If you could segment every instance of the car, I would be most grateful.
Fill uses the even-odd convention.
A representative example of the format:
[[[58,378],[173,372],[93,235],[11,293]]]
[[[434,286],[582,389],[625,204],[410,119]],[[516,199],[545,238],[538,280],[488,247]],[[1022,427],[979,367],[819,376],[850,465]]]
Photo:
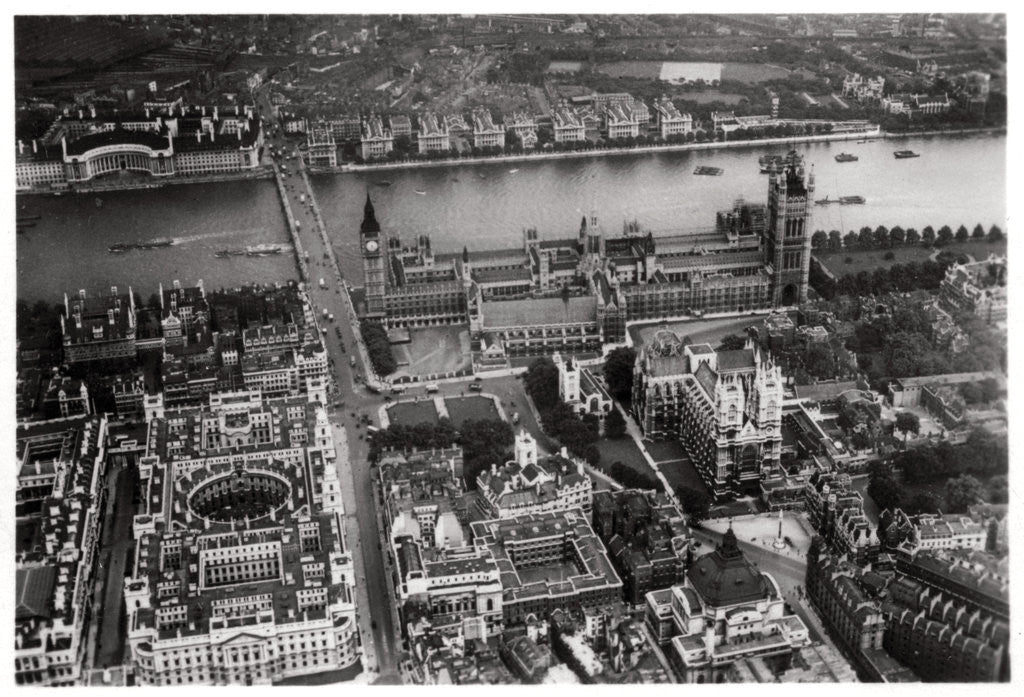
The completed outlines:
[[[378,629],[377,628],[377,624],[374,619],[371,622],[371,628],[374,630]]]

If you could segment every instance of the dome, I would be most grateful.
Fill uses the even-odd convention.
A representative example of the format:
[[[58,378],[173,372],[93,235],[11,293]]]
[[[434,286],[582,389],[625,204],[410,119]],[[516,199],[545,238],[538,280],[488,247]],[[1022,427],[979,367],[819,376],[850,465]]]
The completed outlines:
[[[721,543],[715,551],[701,557],[687,570],[687,577],[691,585],[706,606],[717,607],[727,606],[770,598],[774,592],[771,582],[747,560],[740,549],[734,532],[730,528],[725,534]]]

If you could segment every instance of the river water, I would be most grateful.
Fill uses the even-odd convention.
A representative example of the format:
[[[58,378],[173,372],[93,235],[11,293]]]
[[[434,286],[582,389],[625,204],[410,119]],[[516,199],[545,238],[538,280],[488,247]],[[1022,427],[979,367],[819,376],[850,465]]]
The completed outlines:
[[[767,175],[760,175],[757,160],[761,154],[786,152],[787,146],[759,147],[390,170],[314,177],[314,188],[346,277],[358,286],[362,281],[357,232],[367,191],[372,196],[382,228],[409,241],[428,233],[435,251],[520,246],[523,228],[536,226],[542,239],[575,235],[582,214],[595,213],[608,234],[618,234],[624,221],[635,220],[658,235],[712,226],[716,210],[728,208],[738,196],[761,203],[767,198]],[[292,256],[213,258],[216,250],[269,242],[287,245],[289,239],[273,183],[246,181],[100,194],[102,206],[96,207],[94,195],[66,195],[62,198],[19,196],[18,213],[43,215],[37,225],[18,236],[18,289],[19,297],[57,299],[62,291],[131,283],[145,299],[158,283],[180,278],[184,284],[203,278],[208,288],[298,278]],[[844,230],[877,225],[913,227],[1006,224],[1006,137],[982,135],[805,144],[796,146],[816,178],[815,198],[862,195],[865,205],[814,206],[811,229]],[[172,247],[113,255],[106,251],[111,243],[172,236],[180,241]],[[723,168],[722,176],[697,176],[692,173],[699,164]],[[911,149],[922,154],[919,158],[895,160],[893,150]],[[858,155],[858,162],[836,163],[833,157],[842,151]]]

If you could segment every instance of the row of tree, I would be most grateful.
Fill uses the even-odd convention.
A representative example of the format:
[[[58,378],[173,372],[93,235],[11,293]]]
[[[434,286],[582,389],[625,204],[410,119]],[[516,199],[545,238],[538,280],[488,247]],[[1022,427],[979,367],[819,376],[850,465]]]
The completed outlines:
[[[387,332],[381,323],[371,320],[361,320],[360,325],[360,330],[363,341],[374,372],[381,376],[386,376],[394,372],[397,368],[397,363],[393,355],[390,342],[387,336]]]
[[[926,260],[922,262],[908,262],[904,264],[894,264],[890,267],[880,266],[871,271],[865,269],[856,273],[844,274],[835,278],[828,275],[820,268],[817,262],[812,263],[808,282],[823,299],[830,300],[840,295],[860,296],[882,295],[893,291],[906,292],[917,290],[938,290],[949,266],[937,261]]]
[[[985,240],[995,243],[1005,239],[1005,234],[998,225],[992,225],[987,232],[979,222],[970,232],[965,225],[960,225],[955,232],[949,225],[942,226],[937,232],[932,226],[927,226],[919,232],[914,228],[905,228],[897,226],[890,229],[882,225],[873,229],[867,226],[862,227],[858,232],[851,230],[844,235],[838,230],[825,231],[820,229],[813,233],[811,241],[813,250],[834,252],[843,251],[885,249],[895,247],[920,245],[941,247],[956,242],[960,243],[972,240],[978,241]]]

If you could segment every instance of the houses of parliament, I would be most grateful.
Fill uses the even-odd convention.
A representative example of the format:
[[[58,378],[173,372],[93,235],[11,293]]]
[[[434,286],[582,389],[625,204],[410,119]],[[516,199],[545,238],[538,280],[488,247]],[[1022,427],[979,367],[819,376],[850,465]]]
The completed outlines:
[[[365,281],[363,292],[354,296],[360,317],[378,320],[389,328],[468,324],[477,350],[513,355],[584,349],[624,340],[626,321],[649,320],[709,313],[741,312],[795,305],[806,300],[811,250],[810,207],[813,201],[814,179],[798,161],[770,171],[766,204],[754,204],[738,200],[730,210],[718,212],[712,229],[657,237],[634,222],[624,225],[621,235],[606,235],[595,216],[584,216],[576,236],[563,239],[541,239],[535,229],[524,230],[521,246],[504,249],[434,253],[427,235],[418,236],[414,244],[403,244],[397,234],[381,229],[368,194],[359,234]]]

